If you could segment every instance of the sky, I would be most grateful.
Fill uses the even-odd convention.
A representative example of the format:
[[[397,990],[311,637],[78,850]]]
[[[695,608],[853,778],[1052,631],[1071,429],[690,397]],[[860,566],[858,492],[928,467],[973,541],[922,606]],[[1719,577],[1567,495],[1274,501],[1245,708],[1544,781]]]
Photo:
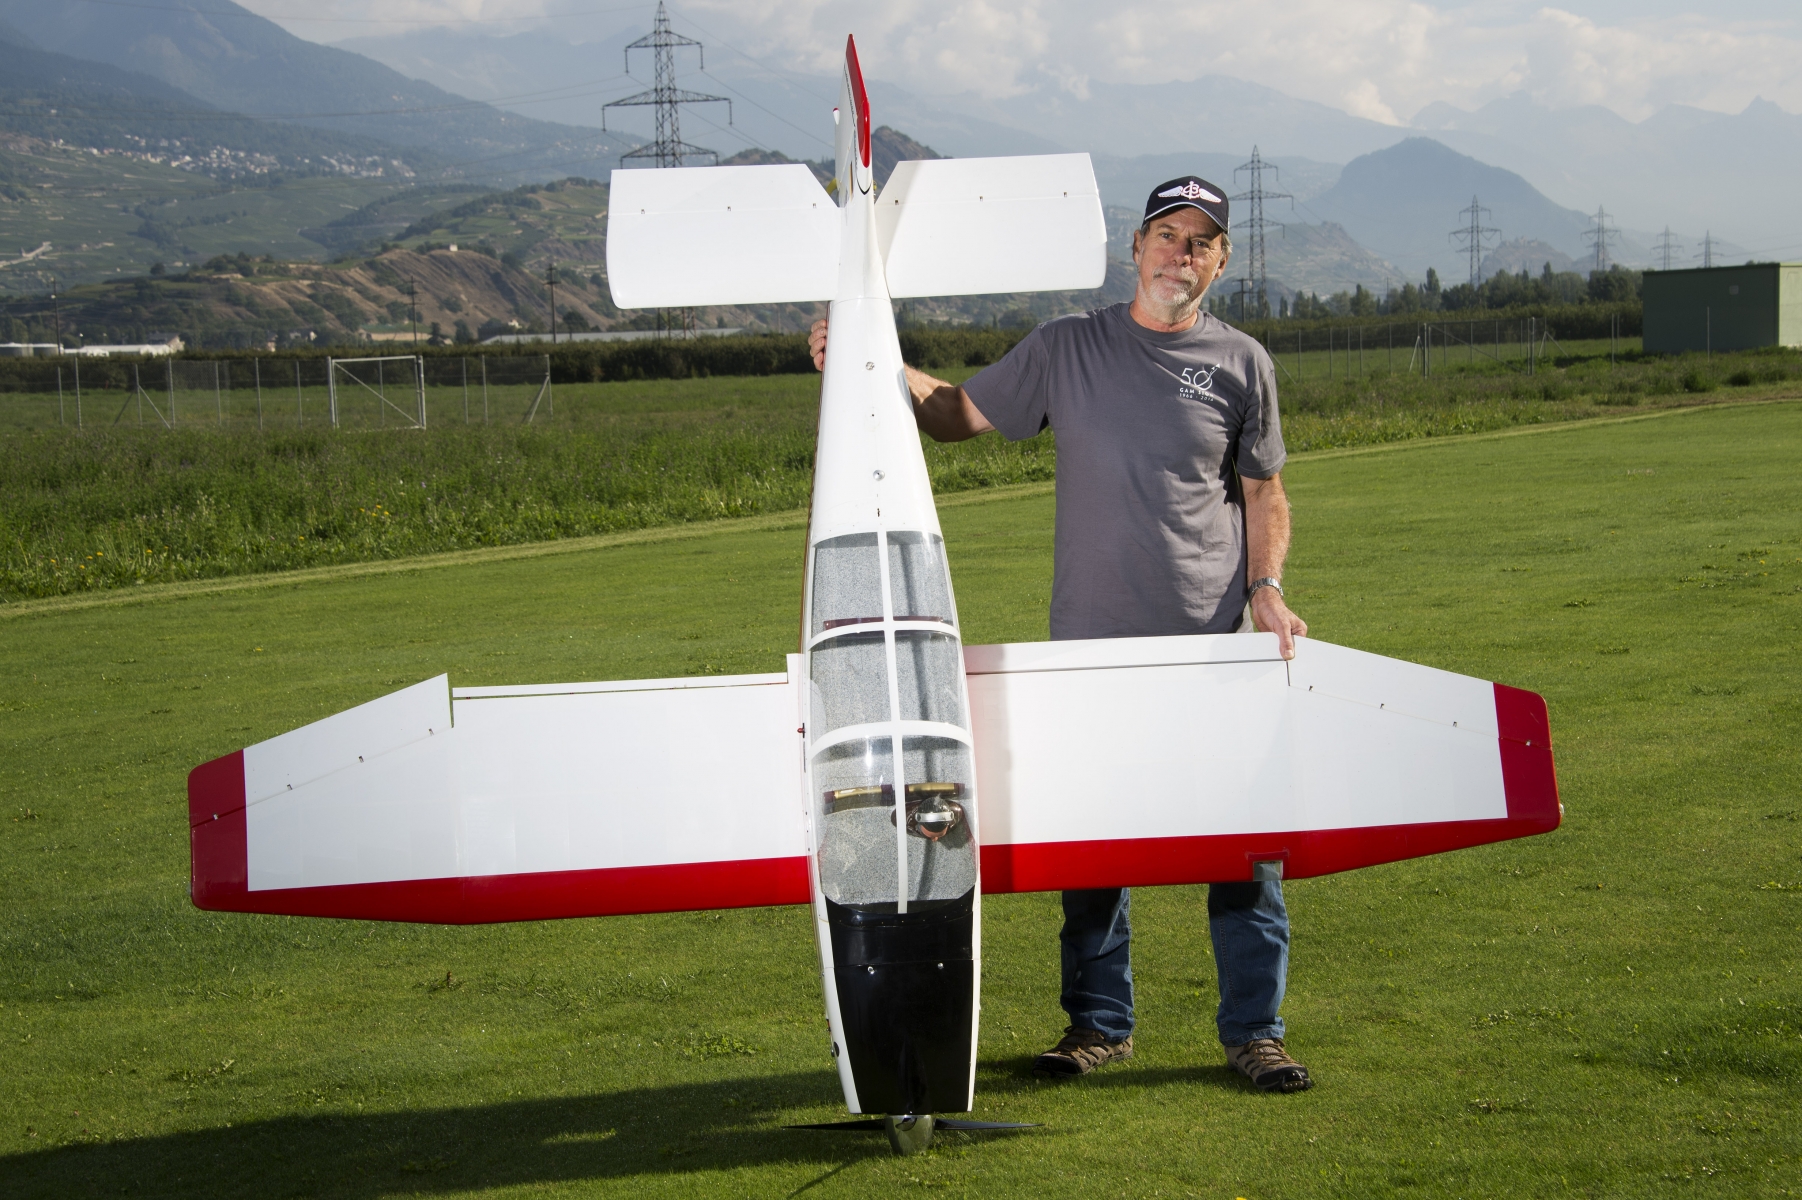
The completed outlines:
[[[1388,124],[1406,124],[1425,106],[1442,101],[1467,110],[1520,91],[1555,109],[1598,103],[1635,122],[1672,103],[1737,113],[1757,96],[1802,114],[1802,5],[1793,0],[1733,0],[1706,6],[1693,0],[1600,0],[1557,7],[1510,0],[1457,4],[1407,0],[1285,0],[1253,6],[1142,0],[750,0],[683,0],[669,7],[675,27],[781,70],[835,74],[847,30],[856,34],[866,73],[928,95],[1007,95],[1060,87],[1080,97],[1092,82],[1168,82],[1219,74],[1241,78]],[[628,27],[648,27],[654,3],[590,0],[238,0],[302,37],[321,42],[435,26],[500,34],[546,28],[573,42],[596,40]]]

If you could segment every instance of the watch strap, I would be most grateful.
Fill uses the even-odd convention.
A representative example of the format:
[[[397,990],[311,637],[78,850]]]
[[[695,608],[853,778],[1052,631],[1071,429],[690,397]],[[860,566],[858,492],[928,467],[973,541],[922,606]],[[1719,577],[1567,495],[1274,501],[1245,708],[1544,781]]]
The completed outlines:
[[[1265,577],[1254,580],[1250,583],[1247,590],[1247,601],[1261,588],[1267,587],[1276,591],[1279,596],[1286,596],[1279,580],[1273,577]]]

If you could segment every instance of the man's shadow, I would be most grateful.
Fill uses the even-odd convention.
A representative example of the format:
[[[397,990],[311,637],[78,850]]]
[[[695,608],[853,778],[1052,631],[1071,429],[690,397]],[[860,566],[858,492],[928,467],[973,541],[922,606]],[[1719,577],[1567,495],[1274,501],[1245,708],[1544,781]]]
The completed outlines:
[[[200,1130],[0,1156],[0,1192],[9,1197],[94,1195],[275,1197],[325,1195],[356,1200],[402,1193],[451,1193],[524,1184],[665,1175],[786,1163],[819,1168],[797,1182],[890,1150],[884,1138],[782,1129],[785,1121],[834,1119],[817,1109],[839,1091],[834,1073],[808,1072],[456,1108],[353,1114],[289,1115]]]
[[[839,1119],[835,1073],[811,1071],[574,1096],[412,1111],[291,1115],[150,1137],[67,1145],[0,1157],[0,1195],[20,1197],[88,1195],[277,1197],[323,1195],[361,1200],[401,1193],[434,1194],[531,1184],[673,1175],[785,1164],[794,1166],[797,1195],[858,1162],[891,1154],[883,1136],[784,1129],[786,1123]],[[1059,1087],[1132,1088],[1177,1083],[1235,1087],[1229,1073],[1207,1067],[1103,1072]],[[1030,1057],[986,1062],[978,1093],[1015,1100],[1009,1119],[1022,1119],[1040,1082],[1030,1076]],[[997,1135],[946,1134],[942,1143],[973,1142]]]

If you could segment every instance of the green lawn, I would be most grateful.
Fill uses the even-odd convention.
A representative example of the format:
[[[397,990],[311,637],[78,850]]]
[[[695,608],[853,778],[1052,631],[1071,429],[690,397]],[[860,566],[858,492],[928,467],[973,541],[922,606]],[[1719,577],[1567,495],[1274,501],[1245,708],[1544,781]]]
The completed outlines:
[[[880,1139],[781,1130],[840,1114],[806,913],[785,909],[452,929],[198,913],[187,905],[184,774],[195,763],[446,669],[462,685],[774,669],[794,641],[802,544],[798,522],[495,562],[260,585],[67,611],[0,610],[0,889],[0,1002],[6,1085],[0,1092],[0,1193],[9,1196],[543,1194],[857,1196],[922,1187],[982,1196],[1772,1196],[1802,1193],[1802,786],[1798,637],[1802,630],[1802,404],[1779,402],[1298,458],[1286,472],[1297,514],[1290,596],[1322,638],[1538,689],[1550,700],[1567,822],[1546,837],[1290,885],[1296,942],[1286,1018],[1320,1086],[1296,1097],[1260,1096],[1224,1072],[1211,1026],[1212,972],[1200,889],[1142,889],[1137,896],[1138,1058],[1071,1085],[1034,1082],[1026,1062],[1058,1033],[1055,896],[996,897],[985,906],[986,988],[977,1116],[1046,1123],[1021,1136],[947,1136],[926,1157],[894,1160]],[[1053,506],[1041,486],[944,507],[965,629],[973,642],[1045,637]]]

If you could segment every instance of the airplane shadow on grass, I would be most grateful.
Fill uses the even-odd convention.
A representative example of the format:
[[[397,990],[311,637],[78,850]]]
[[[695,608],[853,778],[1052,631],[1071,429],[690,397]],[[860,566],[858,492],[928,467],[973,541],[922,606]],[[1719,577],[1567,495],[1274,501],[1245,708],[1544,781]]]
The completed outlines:
[[[359,1200],[402,1193],[433,1194],[533,1184],[619,1179],[791,1165],[797,1195],[846,1168],[891,1153],[881,1135],[786,1130],[784,1123],[837,1119],[818,1110],[822,1099],[839,1092],[835,1073],[811,1071],[604,1093],[429,1110],[283,1116],[220,1127],[0,1156],[0,1191],[9,1197],[90,1195],[279,1197],[325,1195]],[[1232,1078],[1217,1069],[1111,1071],[1066,1087],[1117,1089],[1182,1084],[1232,1087]],[[1029,1059],[985,1064],[982,1093],[1027,1098],[1034,1088]],[[991,1135],[944,1134],[942,1144],[974,1143]]]

